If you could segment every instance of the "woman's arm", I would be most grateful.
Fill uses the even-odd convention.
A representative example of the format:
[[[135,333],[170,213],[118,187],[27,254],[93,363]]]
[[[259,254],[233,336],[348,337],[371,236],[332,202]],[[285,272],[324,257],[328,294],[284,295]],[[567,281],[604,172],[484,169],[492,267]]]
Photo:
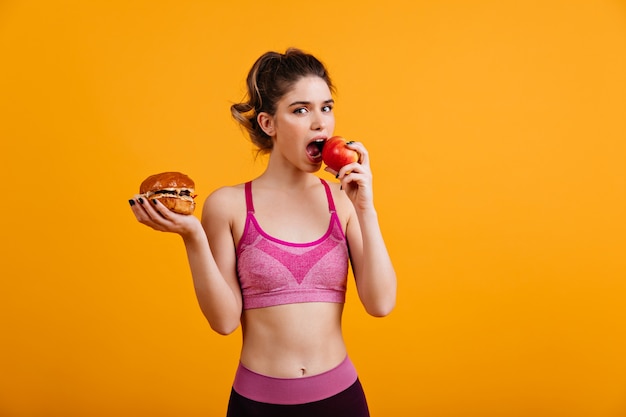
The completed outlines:
[[[242,312],[242,296],[236,270],[236,259],[235,246],[232,233],[233,213],[239,212],[232,204],[239,200],[241,192],[231,187],[226,187],[217,190],[208,197],[204,204],[202,216],[202,224],[208,240],[214,261],[210,268],[217,267],[221,277],[221,281],[194,280],[197,295],[200,305],[212,328],[220,334],[230,334],[239,326]],[[204,266],[209,269],[209,264]]]
[[[357,211],[355,216],[350,218],[347,227],[347,234],[350,250],[352,266],[359,296],[367,312],[373,316],[382,317],[390,314],[395,306],[397,284],[396,275],[381,232],[376,211],[373,209]]]
[[[352,203],[346,205],[350,211],[346,228],[346,234],[350,250],[352,266],[359,296],[367,312],[373,316],[380,317],[388,315],[395,308],[397,285],[396,274],[384,241],[378,220],[378,216],[373,203],[372,178],[367,150],[359,142],[348,145],[359,152],[361,156],[359,163],[354,163],[342,168],[338,174],[342,187],[346,195]]]
[[[228,214],[220,200],[224,200],[223,193],[215,191],[205,202],[202,215],[202,224],[194,215],[180,215],[172,212],[156,200],[150,201],[138,198],[132,208],[138,221],[156,230],[180,234],[184,242],[197,298],[201,309],[213,330],[220,334],[230,334],[239,326],[242,306],[241,295],[237,281],[235,270],[233,242],[230,230]],[[232,255],[228,256],[229,251]]]

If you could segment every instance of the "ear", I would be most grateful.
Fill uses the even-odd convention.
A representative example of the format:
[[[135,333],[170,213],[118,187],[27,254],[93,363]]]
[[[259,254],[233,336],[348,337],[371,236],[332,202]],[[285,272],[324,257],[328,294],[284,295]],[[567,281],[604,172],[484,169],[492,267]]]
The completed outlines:
[[[262,112],[257,115],[257,121],[262,130],[269,136],[273,137],[275,133],[274,118],[269,114],[265,112]]]

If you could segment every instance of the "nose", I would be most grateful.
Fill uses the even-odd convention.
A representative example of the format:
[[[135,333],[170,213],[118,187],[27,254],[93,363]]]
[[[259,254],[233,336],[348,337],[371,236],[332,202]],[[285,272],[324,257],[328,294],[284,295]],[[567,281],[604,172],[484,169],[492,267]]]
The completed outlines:
[[[326,126],[326,121],[322,112],[318,111],[314,113],[311,123],[311,129],[316,131],[323,130]]]

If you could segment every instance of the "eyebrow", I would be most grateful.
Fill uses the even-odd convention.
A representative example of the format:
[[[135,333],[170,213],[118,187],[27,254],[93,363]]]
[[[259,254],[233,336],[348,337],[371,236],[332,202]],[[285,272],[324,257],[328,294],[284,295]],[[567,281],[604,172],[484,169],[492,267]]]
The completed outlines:
[[[287,107],[291,107],[301,105],[309,105],[313,102],[307,101],[296,101],[292,103]],[[323,102],[323,104],[334,104],[334,99],[328,99]]]

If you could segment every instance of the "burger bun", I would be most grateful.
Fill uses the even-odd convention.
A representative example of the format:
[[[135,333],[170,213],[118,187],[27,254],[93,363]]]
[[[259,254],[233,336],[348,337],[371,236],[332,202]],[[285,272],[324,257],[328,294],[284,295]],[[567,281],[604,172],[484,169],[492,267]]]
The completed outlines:
[[[148,177],[140,184],[140,194],[144,195],[150,201],[155,199],[159,201],[170,210],[176,213],[187,215],[193,214],[195,207],[195,183],[191,178],[184,174],[179,172],[162,172]]]

